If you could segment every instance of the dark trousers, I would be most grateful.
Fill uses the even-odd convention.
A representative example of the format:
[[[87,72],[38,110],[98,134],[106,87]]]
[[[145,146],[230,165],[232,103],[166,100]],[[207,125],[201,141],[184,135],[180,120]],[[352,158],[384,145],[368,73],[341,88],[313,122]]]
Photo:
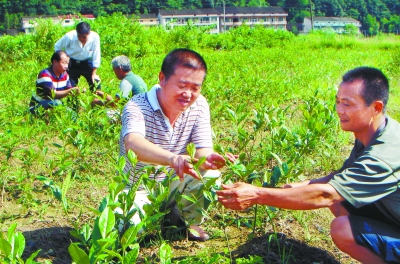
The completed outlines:
[[[79,78],[82,76],[86,79],[89,85],[90,91],[94,92],[97,90],[101,90],[100,81],[101,80],[95,80],[95,84],[92,79],[93,66],[91,61],[90,60],[78,61],[72,58],[70,58],[70,64],[69,62],[68,72],[69,76],[72,86],[77,86],[79,81]]]

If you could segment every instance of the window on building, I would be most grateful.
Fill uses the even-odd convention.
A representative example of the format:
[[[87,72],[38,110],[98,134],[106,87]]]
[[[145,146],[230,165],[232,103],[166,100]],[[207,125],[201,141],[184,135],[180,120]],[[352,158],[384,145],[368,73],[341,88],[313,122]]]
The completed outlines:
[[[233,22],[239,22],[239,18],[233,18]]]
[[[153,20],[150,20],[150,22],[153,22]]]
[[[285,20],[284,19],[283,17],[279,17],[278,20],[279,21],[281,22]]]
[[[170,18],[166,18],[165,20],[166,22],[170,22],[172,20]]]
[[[211,17],[211,21],[214,22],[218,21],[217,20],[217,18],[215,17]]]
[[[143,22],[143,20],[139,20],[139,22]]]
[[[270,21],[273,22],[275,21],[275,18],[271,18]]]
[[[231,18],[225,18],[225,22],[231,22]]]
[[[254,22],[258,22],[258,18],[257,17],[253,17],[252,19],[251,17],[251,22],[256,23]]]
[[[201,23],[209,23],[210,19],[207,17],[202,17],[204,18],[200,18],[199,21]]]
[[[242,22],[247,22],[248,20],[248,18],[246,17],[242,17]]]

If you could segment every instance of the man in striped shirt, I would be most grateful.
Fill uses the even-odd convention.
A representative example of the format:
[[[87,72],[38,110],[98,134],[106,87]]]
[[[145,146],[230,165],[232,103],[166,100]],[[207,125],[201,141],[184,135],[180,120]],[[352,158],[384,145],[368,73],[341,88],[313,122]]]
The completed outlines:
[[[197,203],[193,203],[184,199],[180,202],[184,209],[179,209],[175,201],[170,204],[171,210],[171,222],[178,222],[182,218],[192,224],[189,229],[189,239],[203,241],[209,238],[208,234],[198,226],[205,219],[200,212],[205,209],[203,193],[198,191],[203,185],[199,178],[208,176],[219,177],[218,169],[225,165],[225,160],[223,156],[213,151],[209,107],[205,98],[200,94],[202,85],[206,75],[207,67],[203,58],[197,53],[188,49],[176,49],[169,53],[164,59],[159,76],[159,85],[154,85],[150,91],[133,97],[124,108],[122,116],[122,128],[120,140],[120,155],[124,157],[129,149],[135,152],[139,161],[135,169],[139,169],[148,164],[166,166],[174,170],[180,181],[173,181],[169,191],[176,189],[181,193],[190,197],[196,196]],[[196,147],[195,158],[207,157],[201,167],[202,175],[198,175],[190,161],[186,148],[191,141]],[[135,202],[140,208],[146,203],[150,203],[144,190],[140,190],[136,193]],[[135,182],[132,165],[127,161],[125,172],[131,170],[131,183]],[[156,181],[163,181],[165,175],[156,175]],[[135,224],[141,221],[136,215],[132,220]]]
[[[72,87],[67,71],[69,61],[69,57],[65,51],[60,50],[54,53],[51,58],[51,66],[41,71],[38,75],[36,83],[36,94],[32,96],[30,103],[30,109],[31,113],[35,113],[35,112],[38,107],[43,107],[44,109],[48,109],[62,104],[60,99],[65,97],[71,94],[79,94],[79,87]]]

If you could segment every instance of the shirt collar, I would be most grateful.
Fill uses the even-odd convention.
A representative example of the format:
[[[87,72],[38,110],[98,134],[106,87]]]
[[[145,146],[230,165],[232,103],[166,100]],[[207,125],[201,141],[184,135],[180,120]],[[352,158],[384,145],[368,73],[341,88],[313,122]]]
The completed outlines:
[[[48,71],[52,74],[55,79],[59,80],[64,77],[65,74],[67,74],[65,71],[63,74],[62,72],[58,78],[53,70],[52,66],[51,64],[48,68]]]
[[[72,37],[74,41],[78,41],[81,45],[83,44],[79,41],[78,36],[78,32],[77,34],[76,30],[72,30],[74,31],[73,37]],[[90,41],[92,41],[92,37],[91,30],[89,34],[88,33],[88,38],[86,43],[85,45]]]
[[[147,93],[147,98],[150,104],[154,111],[161,110],[161,108],[157,98],[157,90],[161,88],[159,84],[155,84]]]

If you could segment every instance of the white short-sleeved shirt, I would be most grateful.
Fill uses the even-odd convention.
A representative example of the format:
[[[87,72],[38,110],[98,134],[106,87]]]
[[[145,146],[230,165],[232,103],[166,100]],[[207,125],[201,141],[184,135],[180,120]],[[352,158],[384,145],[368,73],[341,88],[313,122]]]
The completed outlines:
[[[186,154],[186,148],[189,143],[193,142],[197,148],[212,148],[212,135],[211,131],[209,106],[206,100],[201,94],[193,105],[183,112],[181,114],[176,121],[174,127],[171,127],[169,120],[163,113],[157,99],[157,90],[162,88],[158,85],[154,85],[150,91],[138,95],[131,98],[123,109],[122,118],[122,128],[120,138],[120,156],[126,156],[126,151],[124,143],[124,137],[130,133],[139,133],[146,139],[164,149],[176,154]],[[128,172],[132,167],[126,158],[127,162],[123,172]],[[138,161],[136,169],[143,168],[146,164]],[[166,175],[156,175],[157,181],[162,181]],[[131,182],[135,182],[136,180],[131,170]]]
[[[72,30],[64,35],[64,36],[55,43],[55,51],[60,50],[64,50],[72,58],[76,60],[84,60],[91,59],[93,63],[93,68],[99,68],[100,64],[101,57],[100,42],[100,38],[98,34],[94,31],[90,31],[87,41],[83,47],[82,44],[79,40],[76,30]]]

